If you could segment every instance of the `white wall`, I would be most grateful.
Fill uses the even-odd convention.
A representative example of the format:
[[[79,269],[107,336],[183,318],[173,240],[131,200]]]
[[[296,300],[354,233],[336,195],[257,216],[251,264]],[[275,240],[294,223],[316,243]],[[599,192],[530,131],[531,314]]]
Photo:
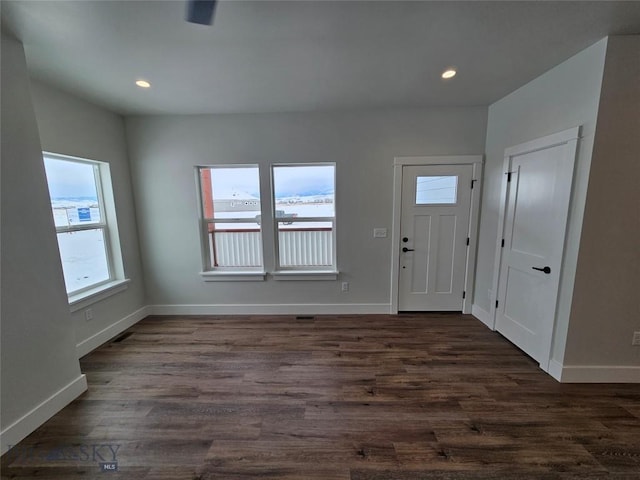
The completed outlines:
[[[451,108],[447,109],[379,110],[340,113],[131,117],[126,121],[135,192],[148,298],[154,305],[246,305],[274,305],[276,309],[288,304],[310,304],[312,310],[325,311],[333,306],[335,311],[350,311],[344,305],[355,305],[362,311],[388,311],[390,300],[391,235],[385,239],[372,239],[373,227],[392,227],[393,160],[394,156],[481,154],[484,148],[486,108]],[[197,216],[194,166],[200,164],[257,163],[265,170],[274,162],[323,162],[337,162],[337,244],[340,281],[350,281],[350,292],[341,294],[339,281],[285,281],[204,283],[198,273],[202,270]],[[267,248],[266,269],[273,268],[272,248]],[[220,311],[213,309],[200,309],[193,312]]]
[[[631,344],[633,332],[640,331],[640,303],[638,289],[640,285],[640,166],[640,35],[628,36],[613,36],[609,38],[589,182],[566,351],[564,363],[570,366],[636,366],[635,381],[640,382],[640,348]]]
[[[562,363],[567,332],[584,207],[586,196],[607,41],[603,39],[490,106],[487,129],[485,178],[481,211],[474,305],[489,313],[491,302],[495,302],[495,291],[490,299],[488,293],[492,286],[500,201],[500,196],[505,148],[579,125],[583,126],[575,169],[563,266],[552,358]]]
[[[1,42],[1,66],[2,94],[1,103],[1,210],[2,220],[1,243],[1,404],[2,454],[6,451],[8,444],[15,444],[86,388],[86,381],[81,374],[75,348],[76,340],[68,304],[51,211],[38,131],[29,89],[29,81],[22,45],[3,31]]]
[[[54,153],[69,155],[109,163],[117,218],[117,224],[125,276],[131,280],[128,289],[100,302],[92,304],[93,319],[86,322],[83,309],[72,314],[78,344],[88,341],[118,321],[134,313],[146,305],[140,257],[135,212],[128,160],[123,118],[118,115],[40,82],[32,81],[32,97],[43,150]],[[101,335],[96,341],[106,341],[110,335]]]

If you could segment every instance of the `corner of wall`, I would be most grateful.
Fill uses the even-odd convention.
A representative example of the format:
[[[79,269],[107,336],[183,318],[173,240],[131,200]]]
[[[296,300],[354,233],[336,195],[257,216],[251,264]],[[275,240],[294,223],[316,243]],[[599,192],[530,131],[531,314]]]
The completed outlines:
[[[0,454],[4,455],[9,450],[16,445],[75,399],[80,395],[87,390],[87,382],[85,374],[81,374],[71,382],[53,394],[19,418],[0,432]]]
[[[488,310],[489,300],[488,291],[493,288],[495,249],[498,235],[500,196],[500,187],[505,148],[577,126],[583,126],[574,175],[560,285],[552,357],[559,364],[564,359],[566,339],[573,295],[573,288],[592,153],[594,136],[608,39],[604,38],[550,70],[489,107],[486,147],[486,164],[481,216],[482,221],[479,239],[476,287],[474,295],[477,310]]]
[[[640,204],[640,191],[637,186],[637,180],[640,176],[640,109],[640,90],[637,85],[640,74],[640,34],[608,37],[593,145],[591,168],[585,195],[584,219],[579,239],[580,249],[575,264],[575,281],[568,328],[564,362],[568,377],[585,381],[626,379],[635,382],[639,381],[637,370],[640,363],[640,348],[632,346],[633,331],[640,331],[638,312],[637,287],[640,283],[640,255],[638,249],[640,242],[640,225],[633,213],[633,205]]]
[[[10,444],[15,444],[86,389],[86,381],[80,370],[74,347],[75,341],[51,211],[38,128],[34,113],[23,46],[20,42],[2,32],[1,51],[2,100],[1,105],[2,150],[1,203],[2,210],[1,249],[2,365],[2,417],[1,448],[4,453]]]
[[[145,306],[122,318],[109,325],[105,328],[82,340],[76,345],[78,358],[81,358],[102,345],[151,314],[152,310],[150,306]]]

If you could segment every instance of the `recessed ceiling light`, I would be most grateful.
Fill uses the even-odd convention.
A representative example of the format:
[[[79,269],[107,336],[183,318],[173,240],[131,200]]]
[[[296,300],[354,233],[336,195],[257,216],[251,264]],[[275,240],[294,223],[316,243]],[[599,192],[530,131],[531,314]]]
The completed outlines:
[[[148,88],[152,85],[147,81],[143,80],[138,80],[134,83],[136,83],[136,85],[142,88]]]
[[[443,79],[449,79],[455,76],[457,72],[453,69],[447,69],[447,70],[443,72],[441,76],[442,76]]]

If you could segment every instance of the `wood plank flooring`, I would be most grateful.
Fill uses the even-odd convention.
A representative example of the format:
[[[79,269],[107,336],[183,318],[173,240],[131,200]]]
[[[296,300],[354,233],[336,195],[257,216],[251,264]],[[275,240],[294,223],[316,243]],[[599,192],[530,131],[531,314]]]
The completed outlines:
[[[640,479],[640,385],[570,385],[557,383],[514,346],[470,316],[455,314],[419,314],[392,316],[318,316],[311,320],[292,317],[149,317],[127,331],[128,335],[85,356],[80,363],[89,380],[89,390],[2,458],[2,479],[247,480],[251,479],[304,480]],[[118,472],[101,472],[104,467],[115,460]]]

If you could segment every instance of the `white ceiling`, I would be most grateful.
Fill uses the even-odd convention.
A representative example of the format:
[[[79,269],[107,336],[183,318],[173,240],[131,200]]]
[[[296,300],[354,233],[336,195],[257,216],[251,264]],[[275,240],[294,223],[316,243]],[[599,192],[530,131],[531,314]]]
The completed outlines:
[[[488,105],[608,34],[640,33],[640,2],[591,1],[583,2],[388,1],[231,1],[219,3],[213,27],[190,24],[184,21],[185,1],[2,1],[3,20],[23,42],[32,75],[123,114],[175,113],[180,114],[331,110],[359,108]],[[452,81],[444,82],[439,75],[448,66],[456,66],[459,73]],[[152,89],[142,90],[133,84],[138,77],[151,81]]]

